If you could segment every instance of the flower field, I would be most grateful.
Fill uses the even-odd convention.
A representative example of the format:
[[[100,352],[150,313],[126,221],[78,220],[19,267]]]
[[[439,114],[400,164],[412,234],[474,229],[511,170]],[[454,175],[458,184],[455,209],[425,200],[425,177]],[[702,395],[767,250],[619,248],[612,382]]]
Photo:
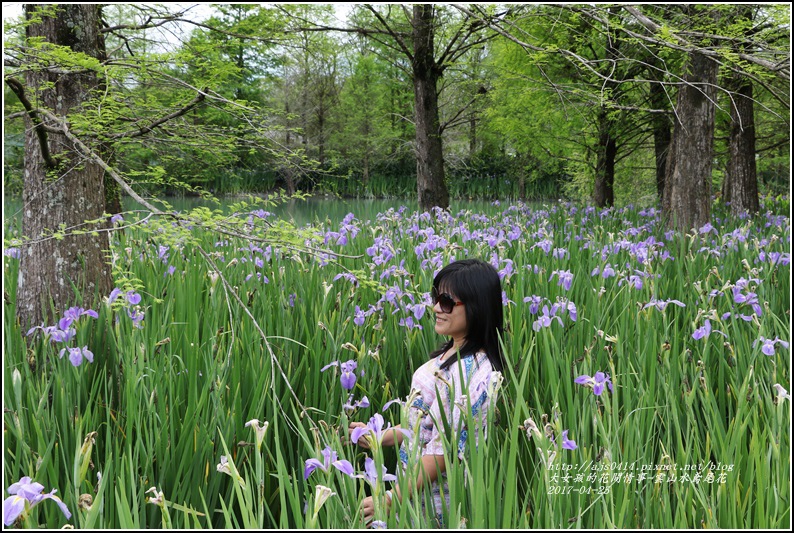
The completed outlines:
[[[402,473],[395,450],[376,445],[386,426],[400,424],[412,373],[441,341],[434,332],[429,292],[435,272],[452,260],[475,256],[494,264],[504,287],[506,366],[497,404],[477,449],[470,438],[462,459],[448,469],[450,504],[442,519],[448,528],[783,528],[790,520],[790,238],[789,200],[767,198],[756,218],[731,218],[715,210],[712,223],[684,234],[667,230],[654,208],[597,209],[578,205],[493,205],[481,211],[417,213],[403,207],[375,214],[356,213],[291,229],[261,208],[242,213],[234,236],[155,218],[138,225],[131,213],[115,221],[112,256],[117,287],[99,308],[64,309],[58,323],[22,329],[13,321],[18,250],[5,249],[4,372],[4,520],[6,525],[93,528],[363,528],[357,505],[366,494],[381,496]],[[395,503],[396,513],[381,516],[375,527],[434,527],[416,498]],[[348,441],[348,421],[368,422],[355,438],[371,438],[371,452]],[[294,238],[267,240],[277,230]]]

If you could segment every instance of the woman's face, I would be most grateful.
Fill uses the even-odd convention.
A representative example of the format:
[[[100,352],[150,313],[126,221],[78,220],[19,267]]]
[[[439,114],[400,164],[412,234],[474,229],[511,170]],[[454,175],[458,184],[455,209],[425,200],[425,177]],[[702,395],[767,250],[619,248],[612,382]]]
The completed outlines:
[[[465,339],[468,329],[466,315],[465,305],[455,305],[450,313],[443,312],[438,302],[432,307],[436,315],[435,331],[440,335],[448,337],[452,337],[456,346],[462,345]],[[440,290],[439,292],[446,292],[453,300],[458,301],[457,295],[448,290]]]

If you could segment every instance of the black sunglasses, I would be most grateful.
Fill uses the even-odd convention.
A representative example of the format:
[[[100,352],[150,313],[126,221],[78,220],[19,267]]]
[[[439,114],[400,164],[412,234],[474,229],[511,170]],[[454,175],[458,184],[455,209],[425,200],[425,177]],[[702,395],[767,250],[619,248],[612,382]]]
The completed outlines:
[[[431,293],[431,297],[434,306],[437,302],[438,303],[442,312],[448,314],[452,312],[455,306],[464,305],[464,302],[454,300],[449,294],[445,293],[438,293],[435,287],[433,287]]]

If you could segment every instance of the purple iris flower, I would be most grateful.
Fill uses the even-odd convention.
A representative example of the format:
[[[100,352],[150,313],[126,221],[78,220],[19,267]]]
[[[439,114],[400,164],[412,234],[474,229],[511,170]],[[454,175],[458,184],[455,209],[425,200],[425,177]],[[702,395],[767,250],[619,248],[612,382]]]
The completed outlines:
[[[530,314],[537,314],[539,310],[540,305],[543,301],[542,297],[534,295],[529,297],[526,297],[522,300],[526,303],[530,303],[530,307],[529,310]]]
[[[735,303],[744,304],[751,306],[753,310],[759,317],[762,316],[763,312],[756,293],[752,292],[745,294],[741,293],[741,287],[737,285],[732,288],[732,291]]]
[[[345,279],[349,281],[355,285],[353,286],[358,286],[358,278],[354,275],[350,273],[345,272],[337,275],[333,278],[334,282],[340,279]]]
[[[135,292],[133,291],[127,291],[126,296],[127,302],[131,305],[135,305],[139,304],[141,300],[141,296]]]
[[[553,319],[557,320],[561,326],[564,325],[560,317],[556,316],[556,311],[559,306],[553,306],[553,311],[550,312],[548,306],[544,305],[542,309],[542,314],[533,324],[533,330],[538,332],[542,328],[550,327]]]
[[[53,329],[51,332],[51,342],[57,342],[64,343],[68,342],[75,337],[76,333],[75,328],[70,328],[66,330]]]
[[[359,308],[358,304],[355,308],[355,314],[353,322],[357,325],[360,326],[364,324],[366,317],[365,313]]]
[[[352,404],[353,397],[352,393],[348,399],[347,403],[343,404],[343,408],[348,411],[352,411],[359,408],[366,408],[370,406],[370,403],[367,396],[365,396],[360,400]]]
[[[576,306],[573,302],[569,301],[565,302],[565,306],[569,314],[569,318],[573,321],[577,321],[577,310]]]
[[[501,280],[505,278],[510,279],[515,272],[514,267],[514,262],[509,259],[504,259],[505,264],[504,268],[498,271],[498,274]]]
[[[85,346],[81,348],[77,347],[69,347],[61,349],[59,356],[61,359],[67,351],[69,354],[69,359],[73,366],[77,367],[81,365],[84,357],[89,362],[93,363],[94,354]]]
[[[365,460],[365,470],[364,474],[355,475],[356,478],[364,479],[373,486],[378,482],[378,474],[375,462],[372,458],[368,457]],[[397,477],[387,472],[385,465],[382,465],[382,469],[381,473],[383,481],[396,481]]]
[[[347,390],[353,389],[355,385],[357,377],[356,376],[355,371],[357,364],[354,360],[350,360],[340,365],[341,371],[340,381],[343,388]]]
[[[575,441],[571,440],[567,437],[569,430],[562,431],[562,448],[570,450],[576,450],[577,446]]]
[[[656,307],[659,311],[664,311],[667,305],[671,303],[676,305],[680,307],[687,307],[684,303],[680,301],[672,299],[664,300],[659,300],[653,299],[643,306],[643,309],[646,309],[650,307]]]
[[[570,290],[572,283],[573,278],[573,274],[569,271],[556,270],[552,272],[552,273],[548,281],[551,281],[555,275],[558,276],[558,285],[562,286],[566,291]]]
[[[696,329],[692,336],[695,340],[699,340],[710,335],[711,331],[711,324],[709,319],[706,319],[703,326]]]
[[[700,228],[699,228],[698,232],[701,234],[712,232],[716,234],[717,232],[713,225],[712,224],[707,222],[707,223]]]
[[[42,494],[44,486],[39,483],[33,482],[29,476],[25,476],[15,483],[8,487],[7,492],[11,495],[4,500],[3,513],[4,526],[11,526],[16,520],[25,510],[27,503],[29,510],[39,503],[47,499],[55,501],[67,519],[71,519],[71,513],[59,497],[55,496],[57,489],[53,489],[50,493]]]
[[[35,330],[39,329],[43,331],[46,336],[49,336],[51,342],[59,342],[64,343],[70,341],[76,334],[75,328],[69,328],[66,330],[61,330],[56,326],[42,326],[35,326],[28,331],[26,335],[31,335]]]
[[[769,260],[772,265],[779,265],[786,266],[790,264],[790,254],[783,252],[769,252]]]
[[[599,371],[594,376],[584,375],[577,377],[574,381],[575,383],[586,386],[592,386],[594,395],[599,396],[603,393],[605,386],[609,387],[609,392],[613,392],[613,386],[609,374]]]
[[[632,284],[636,290],[641,290],[643,286],[643,282],[642,277],[634,274],[626,278],[619,281],[618,285],[621,286],[624,282],[628,282],[631,286]]]
[[[538,247],[542,249],[545,253],[547,255],[551,252],[553,244],[551,240],[545,239],[538,242],[534,245],[533,244],[532,248]]]
[[[410,304],[406,306],[407,310],[411,311],[416,320],[421,320],[423,317],[428,307],[428,306],[425,302],[421,302],[414,305],[410,305]]]
[[[4,251],[4,255],[7,257],[18,259],[20,258],[20,252],[19,248],[15,248],[11,247],[13,248],[6,248]]]
[[[395,398],[385,403],[382,408],[382,412],[384,412],[392,405],[396,403],[400,405],[401,405],[405,404],[403,400],[399,398]]]
[[[120,214],[116,214],[111,217],[110,221],[114,224],[123,222],[123,216]]]
[[[762,345],[761,352],[768,356],[774,356],[775,352],[775,345],[780,344],[783,348],[789,349],[789,343],[780,339],[777,336],[774,340],[772,339],[768,339],[762,336],[752,344],[755,346],[760,342]]]
[[[158,257],[163,263],[167,263],[168,261],[169,256],[168,252],[170,247],[161,245],[158,248]]]
[[[376,442],[380,443],[385,435],[385,431],[390,429],[390,425],[384,428],[384,420],[381,414],[376,413],[364,427],[356,427],[351,434],[351,441],[357,444],[359,439],[372,434],[372,438]],[[396,428],[396,430],[401,432],[410,439],[412,436],[412,432],[408,430],[400,428]]]
[[[404,318],[400,319],[398,326],[405,327],[409,330],[416,328],[420,330],[424,328],[419,324],[415,324],[413,316],[411,316]]]
[[[123,292],[122,290],[118,288],[114,288],[108,297],[108,304],[112,304],[122,293]]]
[[[345,474],[352,477],[354,474],[354,469],[351,463],[346,460],[339,460],[336,452],[328,446],[321,452],[323,458],[323,462],[316,458],[310,458],[305,461],[304,480],[308,478],[314,470],[318,468],[327,473],[329,472],[331,466]]]
[[[705,319],[704,323],[701,327],[696,329],[692,335],[693,339],[698,340],[709,337],[712,331],[712,327],[709,319]],[[713,330],[714,332],[722,335],[723,337],[728,338],[727,334],[721,331],[717,330]]]
[[[128,308],[127,313],[130,319],[132,320],[133,326],[139,329],[142,329],[141,323],[145,317],[144,313],[137,309],[132,309]]]
[[[339,361],[335,361],[321,368],[321,373],[333,366],[340,366],[341,370],[340,381],[343,388],[347,390],[350,390],[354,388],[357,378],[355,372],[358,363],[354,360],[349,360],[340,364]]]
[[[75,306],[68,309],[64,312],[63,317],[59,322],[59,328],[62,330],[67,330],[72,323],[78,320],[80,316],[86,315],[96,319],[98,319],[98,313],[93,310]]]

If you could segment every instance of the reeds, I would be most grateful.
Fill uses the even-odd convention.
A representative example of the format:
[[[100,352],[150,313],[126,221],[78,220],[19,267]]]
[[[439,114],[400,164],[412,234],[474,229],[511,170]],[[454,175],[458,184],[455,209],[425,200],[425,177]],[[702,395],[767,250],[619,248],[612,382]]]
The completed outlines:
[[[454,258],[481,257],[502,271],[506,303],[505,382],[477,448],[471,438],[463,460],[447,472],[451,502],[444,516],[444,526],[478,528],[781,528],[790,519],[790,404],[773,385],[791,388],[789,349],[778,342],[767,355],[761,338],[790,341],[790,224],[787,203],[766,202],[765,213],[754,219],[715,219],[715,228],[697,228],[685,234],[667,232],[654,210],[622,209],[601,210],[564,204],[548,206],[493,206],[480,212],[417,214],[404,209],[352,216],[307,227],[318,245],[340,255],[317,256],[296,246],[277,248],[200,229],[167,233],[136,227],[114,235],[117,287],[142,295],[136,306],[120,299],[97,310],[99,317],[78,320],[72,346],[90,347],[95,361],[75,367],[41,331],[27,337],[13,321],[18,260],[6,256],[4,275],[11,302],[4,306],[4,487],[26,476],[57,492],[73,515],[68,522],[56,505],[38,504],[20,524],[104,528],[340,528],[363,527],[357,505],[365,495],[387,489],[381,480],[373,486],[334,468],[303,478],[305,462],[329,447],[361,473],[367,452],[346,442],[348,421],[367,421],[390,400],[408,396],[411,374],[441,341],[433,331],[428,295],[435,272]],[[403,501],[384,520],[388,527],[434,527],[416,499]],[[341,386],[338,366],[320,371],[331,362],[356,361],[356,383],[350,391]],[[614,388],[598,394],[575,378],[608,373]],[[383,448],[376,460],[401,477],[395,452]],[[388,423],[401,423],[397,407],[382,413]],[[263,436],[247,423],[253,419],[270,424]],[[712,328],[708,336],[692,337],[708,318]],[[577,448],[562,448],[563,430]],[[568,288],[554,271],[573,275]],[[366,397],[370,406],[345,409]],[[145,316],[136,328],[135,311]]]

